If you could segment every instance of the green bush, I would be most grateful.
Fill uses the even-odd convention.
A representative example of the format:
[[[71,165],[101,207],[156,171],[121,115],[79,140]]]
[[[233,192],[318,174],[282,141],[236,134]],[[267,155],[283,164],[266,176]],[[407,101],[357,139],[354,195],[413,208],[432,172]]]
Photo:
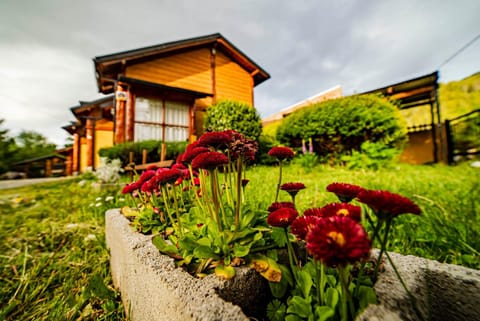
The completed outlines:
[[[122,166],[126,166],[129,162],[129,153],[133,152],[135,164],[142,164],[142,154],[144,149],[147,150],[147,163],[159,161],[162,143],[162,141],[156,140],[145,140],[147,141],[135,142],[129,142],[116,145],[112,147],[100,149],[99,154],[101,157],[105,157],[111,160],[116,159],[120,159],[122,163]],[[179,154],[183,152],[187,144],[186,142],[166,142],[167,150],[166,155],[166,159],[176,159]]]
[[[373,95],[364,95],[360,96],[353,96],[330,100],[307,107],[295,112],[285,119],[277,131],[277,139],[281,142],[293,147],[301,146],[301,139],[312,138],[315,153],[319,155],[319,159],[330,161],[337,159],[343,155],[349,155],[354,151],[360,151],[362,143],[367,141],[380,143],[389,148],[402,148],[407,136],[405,121],[396,107],[384,98]]]
[[[390,148],[385,145],[381,143],[377,143],[366,141],[361,146],[361,151],[353,151],[351,155],[345,155],[340,158],[346,163],[347,168],[352,169],[364,168],[376,170],[380,168],[385,168],[392,164],[394,158],[399,155],[399,150],[394,148]]]
[[[204,126],[206,131],[221,131],[230,129],[241,133],[251,139],[257,140],[262,132],[261,118],[254,107],[242,102],[227,100],[223,100],[207,108],[207,114]]]

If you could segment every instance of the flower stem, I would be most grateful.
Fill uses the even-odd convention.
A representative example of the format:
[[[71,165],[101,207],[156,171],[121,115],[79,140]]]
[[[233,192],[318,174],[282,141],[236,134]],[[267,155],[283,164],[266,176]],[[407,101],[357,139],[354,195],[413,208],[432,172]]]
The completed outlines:
[[[235,212],[235,228],[238,229],[239,222],[240,218],[240,206],[241,202],[242,186],[242,162],[240,156],[237,160],[237,172],[236,191]]]
[[[354,317],[355,315],[355,311],[351,294],[349,290],[348,271],[344,266],[338,266],[337,269],[339,276],[340,282],[342,287],[341,304],[341,320],[346,321],[350,319],[349,316]]]
[[[284,230],[287,241],[287,250],[289,258],[290,267],[292,274],[296,280],[297,277],[295,272],[298,267],[298,261],[294,252],[294,250],[291,243],[290,244],[287,228],[283,228]]]
[[[162,194],[166,211],[173,228],[174,228],[175,232],[175,234],[179,236],[180,234],[178,227],[173,217],[169,206],[168,205],[169,201],[168,203],[167,194],[168,194],[167,187],[164,185],[162,185]]]
[[[325,279],[325,275],[324,264],[319,260],[315,260],[316,275],[317,285],[317,299],[320,306],[324,305],[325,304],[324,297]]]
[[[383,239],[381,242],[381,246],[380,253],[379,253],[375,267],[373,278],[373,282],[375,283],[376,282],[380,264],[381,264],[381,261],[383,254],[386,250],[388,240],[388,236],[391,225],[392,220],[387,218],[385,230],[383,237]]]
[[[278,202],[278,197],[281,184],[282,180],[282,160],[280,160],[279,163],[279,181],[277,185],[275,200],[275,202]]]
[[[216,170],[212,170],[209,174],[210,174],[211,184],[212,196],[214,208],[214,211],[215,219],[217,223],[219,231],[222,232],[223,230],[223,225],[220,219],[219,212],[220,211],[219,200],[218,183],[217,179]]]

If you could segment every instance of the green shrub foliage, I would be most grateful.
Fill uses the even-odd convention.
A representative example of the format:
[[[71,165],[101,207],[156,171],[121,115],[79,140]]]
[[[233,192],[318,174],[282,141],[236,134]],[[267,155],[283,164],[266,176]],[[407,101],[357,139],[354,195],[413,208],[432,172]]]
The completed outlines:
[[[349,155],[354,151],[360,151],[362,143],[367,141],[382,144],[389,148],[402,148],[407,136],[405,121],[396,107],[384,98],[374,95],[363,95],[361,96],[353,96],[330,100],[307,107],[295,112],[285,119],[277,131],[277,138],[280,142],[295,147],[301,146],[301,139],[312,138],[315,153],[319,155],[322,160],[331,160],[344,155]]]
[[[116,159],[120,159],[122,163],[122,166],[126,166],[129,162],[129,153],[133,151],[135,164],[142,164],[142,154],[144,149],[147,150],[147,163],[152,162],[160,161],[160,156],[162,141],[156,140],[146,140],[139,142],[129,142],[116,145],[112,147],[100,149],[99,154],[101,157],[105,157],[111,160]],[[179,154],[183,152],[188,142],[166,142],[167,148],[166,159],[176,159]]]
[[[243,102],[227,100],[223,100],[218,102],[218,103],[207,108],[207,115],[204,126],[206,131],[221,131],[230,129],[241,133],[251,139],[257,140],[262,132],[261,118],[255,108]]]

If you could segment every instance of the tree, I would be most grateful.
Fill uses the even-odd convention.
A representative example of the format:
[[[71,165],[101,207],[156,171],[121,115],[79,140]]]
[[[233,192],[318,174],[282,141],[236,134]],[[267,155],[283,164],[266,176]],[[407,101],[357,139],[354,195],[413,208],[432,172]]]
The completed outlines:
[[[7,171],[10,165],[13,161],[15,152],[17,148],[16,144],[14,139],[8,136],[8,129],[1,129],[5,119],[0,119],[0,173],[3,173]]]
[[[47,138],[41,134],[34,131],[30,131],[22,130],[19,135],[15,139],[17,150],[15,156],[16,162],[20,161],[43,156],[46,156],[53,153],[56,149],[56,145],[52,143],[48,142]]]
[[[207,117],[205,123],[205,129],[208,131],[213,131],[234,130],[241,133],[251,139],[257,140],[262,132],[261,118],[254,107],[242,102],[226,100],[222,100],[216,104],[211,106],[207,110]]]

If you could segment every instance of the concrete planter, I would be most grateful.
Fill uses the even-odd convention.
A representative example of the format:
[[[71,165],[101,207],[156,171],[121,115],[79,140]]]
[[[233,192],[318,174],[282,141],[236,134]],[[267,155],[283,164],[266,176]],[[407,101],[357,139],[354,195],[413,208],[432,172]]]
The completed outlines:
[[[237,276],[231,281],[221,280],[214,275],[209,276],[201,280],[193,277],[181,269],[175,267],[173,259],[159,253],[158,249],[151,243],[151,237],[140,234],[133,231],[128,220],[116,209],[106,211],[106,239],[110,252],[111,269],[114,285],[120,290],[125,307],[131,321],[155,321],[160,320],[177,321],[213,321],[217,320],[248,321],[250,316],[260,313],[264,309],[265,303],[261,303],[269,293],[268,285],[262,277],[254,271],[248,268],[237,269]]]
[[[251,269],[247,268],[237,269],[237,276],[232,281],[223,281],[213,275],[201,280],[197,279],[180,269],[176,268],[172,259],[159,253],[149,237],[133,231],[127,219],[117,210],[109,210],[106,214],[106,240],[111,253],[111,268],[114,284],[120,290],[124,304],[132,321],[181,320],[203,320],[208,321],[219,320],[246,321],[251,316],[258,316],[264,311],[268,297],[269,289],[264,279]],[[480,320],[480,271],[447,264],[421,258],[390,253],[398,269],[418,303],[418,307],[426,320]],[[419,320],[412,308],[408,297],[397,278],[391,266],[387,263],[375,286],[380,305],[371,305],[358,317],[356,321],[405,320]]]

